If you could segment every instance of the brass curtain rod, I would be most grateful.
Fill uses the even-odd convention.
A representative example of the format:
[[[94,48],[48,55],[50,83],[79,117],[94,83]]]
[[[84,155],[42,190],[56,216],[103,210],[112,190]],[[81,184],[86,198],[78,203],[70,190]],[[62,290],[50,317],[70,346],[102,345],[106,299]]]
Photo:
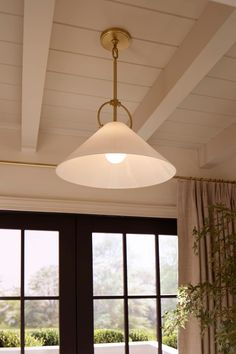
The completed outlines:
[[[0,160],[0,165],[24,166],[29,167],[49,168],[54,169],[58,166],[55,164],[31,162],[12,161],[8,160]],[[229,183],[236,184],[236,181],[232,180],[216,179],[203,177],[183,176],[179,176],[177,175],[173,177],[174,179],[193,180],[200,181],[224,183]]]
[[[200,177],[184,176],[176,176],[178,175],[174,176],[174,178],[179,179],[187,180],[204,181],[208,182],[223,183],[227,183],[236,184],[236,181],[232,180],[216,179],[212,178]]]
[[[9,160],[0,160],[0,165],[5,165],[20,166],[33,167],[48,168],[52,168],[54,169],[58,166],[54,164],[41,163],[33,162],[11,161]]]

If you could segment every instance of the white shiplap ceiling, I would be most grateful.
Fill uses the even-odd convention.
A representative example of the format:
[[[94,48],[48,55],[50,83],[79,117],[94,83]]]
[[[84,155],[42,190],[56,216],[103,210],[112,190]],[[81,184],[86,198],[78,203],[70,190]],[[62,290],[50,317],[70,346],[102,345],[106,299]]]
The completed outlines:
[[[213,151],[214,145],[222,145],[224,159],[235,154],[234,145],[227,137],[227,129],[236,132],[236,39],[236,10],[232,7],[205,0],[43,0],[39,2],[32,0],[0,0],[0,137],[11,130],[17,134],[20,142],[15,153],[17,159],[56,163],[60,162],[71,150],[71,144],[65,143],[73,136],[78,136],[81,143],[97,129],[96,112],[102,103],[112,97],[112,66],[111,55],[102,48],[99,41],[100,32],[109,27],[122,27],[128,30],[133,38],[131,47],[120,55],[118,70],[119,85],[118,90],[120,100],[133,112],[135,129],[155,146],[166,146],[191,149],[197,149],[201,157],[201,166],[223,162],[221,156],[215,156]],[[55,139],[55,136],[63,142],[61,148],[53,156],[47,147],[46,141]],[[7,159],[6,149],[2,149],[0,159]],[[104,112],[104,120],[110,120],[109,109]],[[14,156],[15,142],[12,142],[11,156]],[[125,120],[126,116],[121,112],[120,119]]]

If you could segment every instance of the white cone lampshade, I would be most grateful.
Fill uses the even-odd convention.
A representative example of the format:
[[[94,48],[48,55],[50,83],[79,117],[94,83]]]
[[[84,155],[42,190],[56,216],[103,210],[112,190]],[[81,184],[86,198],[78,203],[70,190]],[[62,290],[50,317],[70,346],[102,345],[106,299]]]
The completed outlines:
[[[162,183],[170,179],[175,175],[176,171],[175,167],[127,126],[123,123],[115,121],[106,124],[101,128],[84,143],[71,154],[65,161],[58,165],[56,172],[59,177],[69,182],[90,187],[116,189],[136,188],[154,185]]]

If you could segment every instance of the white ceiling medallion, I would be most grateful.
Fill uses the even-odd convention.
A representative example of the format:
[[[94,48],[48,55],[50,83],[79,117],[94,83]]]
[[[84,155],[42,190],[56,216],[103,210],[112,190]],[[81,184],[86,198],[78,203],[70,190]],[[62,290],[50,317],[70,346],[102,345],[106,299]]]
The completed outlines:
[[[117,98],[117,62],[119,54],[119,50],[128,48],[131,40],[130,34],[125,30],[117,28],[113,28],[105,31],[101,34],[101,42],[104,48],[112,51],[113,63],[113,99],[102,104],[98,111],[98,121],[100,129],[85,142],[80,146],[63,162],[58,165],[56,169],[57,175],[68,182],[91,187],[113,189],[123,189],[144,187],[162,183],[170,179],[176,174],[176,168],[132,130],[132,118],[130,112]],[[113,121],[102,125],[100,118],[100,114],[104,106],[111,105],[113,108]],[[124,123],[117,121],[118,108],[125,110],[129,118],[129,127]]]

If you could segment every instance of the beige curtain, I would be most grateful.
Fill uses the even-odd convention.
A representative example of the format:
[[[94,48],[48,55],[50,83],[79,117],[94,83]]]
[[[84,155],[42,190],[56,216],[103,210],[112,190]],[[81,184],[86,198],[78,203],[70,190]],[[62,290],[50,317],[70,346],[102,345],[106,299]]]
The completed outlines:
[[[211,247],[210,240],[206,243],[202,242],[199,253],[199,257],[195,256],[193,252],[193,228],[196,227],[199,229],[203,226],[204,219],[208,216],[208,206],[218,204],[223,204],[232,210],[236,210],[236,184],[230,183],[223,183],[192,180],[180,180],[178,182],[178,225],[179,247],[179,284],[194,283],[201,281],[211,280],[212,272],[208,267],[207,258]],[[199,325],[197,321],[192,319],[184,330],[181,330],[179,341],[179,354],[217,354],[214,341],[214,329],[209,330],[202,339],[200,335]]]

